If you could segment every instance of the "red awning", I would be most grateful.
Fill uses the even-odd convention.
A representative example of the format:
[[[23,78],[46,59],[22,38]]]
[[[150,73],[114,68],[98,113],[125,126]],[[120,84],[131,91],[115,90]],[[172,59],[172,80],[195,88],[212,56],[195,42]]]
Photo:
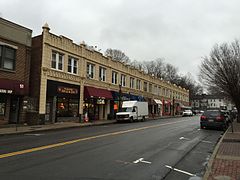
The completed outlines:
[[[84,98],[101,98],[108,99],[112,99],[112,95],[111,91],[110,91],[103,89],[96,88],[87,86],[85,86],[84,89]]]
[[[5,93],[19,95],[26,95],[28,92],[28,88],[24,82],[20,81],[4,79],[0,79],[0,91],[1,89],[0,93]]]

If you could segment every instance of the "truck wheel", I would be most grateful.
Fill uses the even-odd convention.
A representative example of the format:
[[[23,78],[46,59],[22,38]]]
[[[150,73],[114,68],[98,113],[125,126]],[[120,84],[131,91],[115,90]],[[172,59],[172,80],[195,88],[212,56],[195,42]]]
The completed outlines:
[[[133,117],[130,117],[130,122],[133,123]]]
[[[145,116],[142,117],[142,122],[146,121],[145,120]]]

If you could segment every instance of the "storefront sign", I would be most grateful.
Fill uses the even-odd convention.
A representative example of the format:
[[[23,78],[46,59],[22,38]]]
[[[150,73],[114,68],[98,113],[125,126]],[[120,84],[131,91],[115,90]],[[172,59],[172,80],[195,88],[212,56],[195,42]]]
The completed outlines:
[[[105,103],[104,99],[97,99],[97,104],[105,104]]]
[[[13,90],[0,89],[0,93],[12,94],[13,92]]]
[[[58,87],[57,91],[60,93],[73,94],[78,94],[78,89],[74,88],[64,87]]]

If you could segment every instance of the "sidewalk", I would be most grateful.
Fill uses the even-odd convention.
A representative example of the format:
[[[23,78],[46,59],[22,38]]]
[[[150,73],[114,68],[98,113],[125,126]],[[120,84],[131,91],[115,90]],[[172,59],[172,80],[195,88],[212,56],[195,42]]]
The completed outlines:
[[[234,129],[234,133],[232,133],[232,130],[230,126],[217,145],[208,164],[207,170],[205,174],[203,179],[206,180],[240,180],[240,123],[238,123],[234,122],[233,125]]]
[[[74,122],[60,122],[52,124],[38,125],[29,126],[27,125],[21,125],[16,128],[16,126],[6,127],[0,127],[0,136],[7,135],[15,134],[34,133],[44,131],[58,130],[63,129],[76,128],[88,126],[94,126],[108,124],[112,124],[116,122],[116,120],[104,120],[102,121],[101,120],[97,121],[84,123]]]

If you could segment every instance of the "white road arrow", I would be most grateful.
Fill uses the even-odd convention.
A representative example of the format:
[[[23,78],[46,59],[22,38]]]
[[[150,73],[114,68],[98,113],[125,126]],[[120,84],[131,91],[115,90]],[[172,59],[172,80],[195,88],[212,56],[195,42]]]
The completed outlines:
[[[191,140],[189,138],[181,137],[178,139],[183,140]]]
[[[133,162],[134,163],[136,164],[140,162],[150,164],[152,163],[148,161],[143,160],[145,159],[143,158],[141,158]]]

